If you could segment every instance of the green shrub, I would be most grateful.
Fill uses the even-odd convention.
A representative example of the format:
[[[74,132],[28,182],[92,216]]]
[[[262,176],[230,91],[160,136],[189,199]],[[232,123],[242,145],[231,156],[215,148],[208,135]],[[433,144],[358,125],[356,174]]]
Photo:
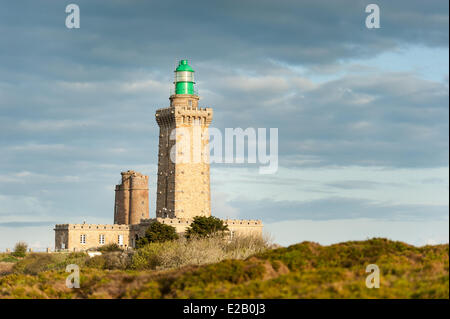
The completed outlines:
[[[208,217],[200,216],[196,216],[191,224],[188,228],[186,232],[186,238],[199,237],[206,237],[210,236],[214,234],[224,234],[225,231],[228,231],[228,226],[224,224],[222,220],[218,218],[212,216]]]
[[[145,236],[137,240],[136,247],[139,248],[144,246],[150,243],[161,242],[169,241],[178,239],[178,236],[174,227],[156,221],[156,222],[152,223],[146,231]]]
[[[131,265],[131,258],[132,254],[131,253],[123,252],[110,252],[101,256],[104,260],[104,268],[107,269],[111,270],[116,269],[126,269],[130,267]]]
[[[103,252],[110,252],[119,251],[123,251],[123,249],[116,243],[112,243],[102,246],[98,247],[97,250]]]
[[[8,256],[4,256],[0,258],[0,262],[4,262],[13,263],[17,262],[18,260],[17,258],[11,255],[6,255]]]
[[[70,264],[75,264],[80,267],[84,266],[86,261],[88,257],[85,253],[81,252],[73,252],[68,254],[66,253],[56,253],[52,254],[44,253],[33,253],[27,254],[25,258],[21,259],[14,265],[13,270],[16,273],[35,275],[39,274],[41,272],[49,270],[65,270],[66,266]]]
[[[84,258],[88,255],[85,252],[81,251],[77,252],[72,252],[67,255],[68,260],[69,259],[73,259]]]
[[[58,258],[59,263],[55,269],[65,269],[67,265],[71,264],[75,264],[79,266],[80,267],[84,266],[86,261],[90,258],[89,257],[85,252],[72,252],[67,255],[65,254],[60,254],[58,257],[58,254],[52,254],[53,258]]]
[[[248,262],[240,260],[225,260],[215,264],[208,265],[192,272],[188,272],[181,276],[174,282],[173,287],[177,289],[184,289],[187,287],[204,287],[213,283],[222,282],[227,282],[237,284],[256,279],[262,279],[265,272],[265,269],[263,265],[260,261],[254,262]]]
[[[25,257],[28,246],[25,242],[20,242],[16,243],[13,254],[13,256],[20,257]]]
[[[161,253],[164,247],[167,247],[167,243],[164,244],[160,243],[150,243],[140,248],[136,251],[132,257],[131,268],[140,270],[145,269],[155,269],[161,265]]]
[[[87,260],[85,264],[87,267],[100,269],[104,269],[105,267],[105,260],[104,256],[100,255],[96,256],[95,256]]]
[[[132,252],[127,252],[119,251],[121,252],[114,251],[112,252],[107,252],[101,255],[95,256],[91,258],[87,259],[85,265],[90,268],[105,269],[111,270],[118,269],[123,270],[131,267],[132,263]]]
[[[14,265],[13,270],[15,273],[19,273],[35,275],[39,273],[50,269],[53,262],[52,256],[48,254],[31,253],[24,258],[19,261]]]

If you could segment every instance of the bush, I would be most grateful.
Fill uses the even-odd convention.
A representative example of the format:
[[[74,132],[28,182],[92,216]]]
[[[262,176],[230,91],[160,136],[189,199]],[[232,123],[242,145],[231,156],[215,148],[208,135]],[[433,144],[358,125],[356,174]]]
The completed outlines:
[[[25,258],[19,261],[14,265],[13,269],[15,273],[21,273],[35,275],[43,271],[49,270],[49,266],[53,264],[52,256],[47,254],[38,254],[32,253]]]
[[[130,267],[131,261],[131,253],[123,252],[112,252],[102,255],[102,258],[103,256],[105,262],[104,267],[106,269],[112,270],[113,269],[126,269]]]
[[[104,269],[105,267],[105,259],[103,255],[99,255],[91,258],[86,261],[86,266],[91,268]]]
[[[14,266],[13,269],[15,273],[18,273],[35,275],[41,272],[49,270],[65,270],[67,265],[71,264],[75,264],[80,267],[84,266],[85,262],[89,257],[85,253],[81,252],[73,252],[68,254],[66,253],[57,253],[53,254],[43,253],[33,253],[27,254],[25,258],[20,259]]]
[[[218,218],[212,216],[208,217],[200,216],[196,216],[190,226],[187,230],[186,235],[187,238],[198,237],[206,237],[210,236],[214,234],[221,234],[223,235],[225,231],[228,231],[228,226],[224,225],[223,221]]]
[[[106,269],[110,270],[119,269],[123,270],[131,267],[131,262],[132,252],[126,252],[120,251],[122,252],[112,251],[114,252],[109,252],[102,254],[104,255],[95,256],[91,258],[87,259],[85,264],[87,267],[101,269]]]
[[[230,241],[225,240],[221,235],[206,237],[192,237],[189,240],[183,237],[177,240],[163,243],[150,243],[136,250],[132,258],[131,268],[136,269],[166,269],[177,268],[188,265],[197,265],[208,264],[231,258],[240,259],[244,259],[253,254],[262,252],[267,249],[268,245],[265,239],[253,236],[236,236]]]
[[[145,236],[137,240],[136,247],[139,248],[144,246],[150,243],[161,242],[169,241],[179,239],[175,228],[169,225],[163,224],[159,222],[153,222],[145,232]]]
[[[123,250],[119,245],[115,243],[111,243],[103,246],[98,247],[97,250],[103,252],[108,252],[123,251]]]
[[[6,254],[8,255],[4,255],[0,256],[0,262],[14,263],[18,261],[18,259],[10,254]]]
[[[160,243],[151,243],[142,247],[136,251],[132,258],[131,268],[140,270],[145,269],[155,269],[161,265],[161,253],[164,247],[167,247],[167,243],[164,244]]]
[[[14,249],[13,255],[17,257],[25,257],[28,246],[25,242],[17,242]]]

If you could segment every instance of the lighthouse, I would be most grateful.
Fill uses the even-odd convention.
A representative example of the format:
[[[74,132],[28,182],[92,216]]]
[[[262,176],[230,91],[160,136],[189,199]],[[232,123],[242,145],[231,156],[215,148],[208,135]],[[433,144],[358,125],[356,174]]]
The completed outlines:
[[[155,114],[156,121],[159,127],[159,138],[156,207],[156,218],[149,218],[148,203],[148,177],[132,170],[122,172],[121,183],[115,188],[114,225],[96,224],[63,224],[55,225],[55,249],[72,251],[85,250],[114,243],[124,248],[135,247],[136,240],[144,236],[151,223],[159,222],[174,226],[178,234],[183,234],[197,216],[211,217],[209,146],[209,128],[213,115],[212,108],[198,106],[199,97],[195,90],[194,71],[187,60],[181,60],[175,70],[174,93],[169,96],[170,106],[158,109]],[[262,236],[263,223],[259,220],[227,219],[223,223],[228,226],[231,236],[238,234]]]
[[[175,70],[174,93],[169,98],[170,106],[156,111],[155,117],[159,127],[158,171],[157,182],[156,217],[165,218],[172,218],[191,219],[196,216],[211,216],[209,148],[209,135],[208,128],[212,120],[213,112],[212,108],[202,108],[198,106],[199,97],[195,89],[194,70],[189,64],[187,60],[181,60]]]

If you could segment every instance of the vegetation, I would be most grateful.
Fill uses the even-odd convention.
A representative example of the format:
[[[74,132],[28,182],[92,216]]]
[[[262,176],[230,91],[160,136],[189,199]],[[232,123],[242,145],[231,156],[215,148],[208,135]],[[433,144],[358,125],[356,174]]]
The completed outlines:
[[[145,236],[136,241],[136,247],[140,248],[150,243],[159,243],[167,241],[170,241],[178,239],[178,236],[174,227],[169,225],[163,224],[159,222],[153,222],[145,232]]]
[[[206,237],[219,234],[223,234],[228,230],[228,226],[224,224],[222,220],[213,216],[206,217],[202,216],[196,216],[191,224],[188,228],[186,232],[186,238],[199,237]]]
[[[81,267],[85,265],[88,255],[83,252],[73,252],[71,253],[30,253],[24,258],[15,263],[12,269],[14,273],[19,274],[24,274],[37,275],[44,271],[53,270],[65,270],[67,265],[72,264],[76,264]]]
[[[98,247],[96,250],[102,252],[108,252],[123,251],[123,249],[116,243],[113,243]]]
[[[315,243],[305,242],[284,248],[267,249],[247,238],[233,243],[216,237],[148,244],[132,253],[112,252],[91,258],[79,253],[30,254],[17,262],[9,274],[0,276],[0,298],[444,298],[449,299],[449,245],[442,245],[418,247],[378,238],[365,241],[346,242],[329,246],[322,246]],[[67,263],[77,263],[81,268],[81,289],[67,289],[64,284],[67,274],[64,270]],[[367,264],[378,264],[380,271],[380,289],[368,289],[365,285]],[[104,260],[96,257],[110,258],[114,266],[123,265],[114,269]],[[251,256],[247,255],[244,248],[253,245]],[[208,254],[200,255],[204,249],[211,249]],[[160,257],[166,250],[171,251],[164,258]],[[180,257],[180,251],[187,251],[186,255]],[[118,263],[121,258],[128,261],[123,264]]]
[[[27,251],[28,245],[24,242],[20,242],[16,243],[13,254],[16,257],[25,257]]]
[[[124,270],[130,268],[131,264],[131,260],[132,252],[119,252],[114,252],[106,253],[99,256],[95,256],[91,258],[87,258],[85,261],[85,265],[91,268],[106,269],[110,270],[119,269]]]
[[[13,263],[18,261],[19,259],[12,254],[6,253],[2,254],[0,254],[0,262],[6,262]]]
[[[200,265],[218,262],[225,259],[235,258],[236,259],[243,259],[253,254],[266,250],[269,245],[268,240],[263,238],[250,236],[237,236],[231,240],[227,241],[220,235],[206,238],[202,237],[187,239],[183,237],[177,240],[163,243],[151,243],[137,250],[132,259],[131,268],[140,270],[145,269],[161,270],[164,269],[178,268],[188,265]]]
[[[14,263],[18,261],[18,258],[11,255],[13,254],[9,253],[0,253],[0,276],[5,275],[11,272]]]

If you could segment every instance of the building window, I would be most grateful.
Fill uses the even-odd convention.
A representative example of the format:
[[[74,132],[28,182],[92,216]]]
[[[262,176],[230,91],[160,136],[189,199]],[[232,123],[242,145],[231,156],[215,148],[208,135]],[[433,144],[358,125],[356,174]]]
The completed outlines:
[[[123,245],[123,235],[118,235],[118,245]]]
[[[191,106],[192,106],[192,100],[188,100],[188,105]]]
[[[82,244],[86,244],[86,234],[82,234],[80,237],[80,243]]]
[[[104,234],[100,234],[99,237],[99,244],[102,245],[105,243],[105,236]]]

